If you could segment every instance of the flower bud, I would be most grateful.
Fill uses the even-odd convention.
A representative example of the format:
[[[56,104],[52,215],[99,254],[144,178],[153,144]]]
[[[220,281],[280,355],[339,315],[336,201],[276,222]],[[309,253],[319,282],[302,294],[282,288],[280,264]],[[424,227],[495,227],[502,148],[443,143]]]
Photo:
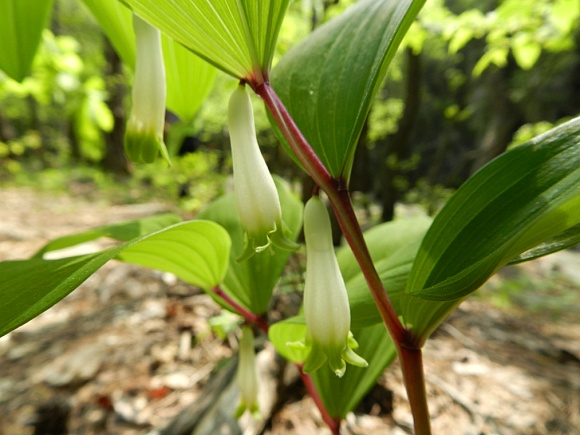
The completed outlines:
[[[242,261],[266,249],[271,244],[285,250],[296,250],[299,246],[285,237],[279,198],[275,184],[262,155],[256,137],[253,112],[250,97],[242,85],[235,90],[230,99],[228,114],[228,124],[232,153],[234,184],[237,207],[241,222],[246,232],[246,243],[244,252],[238,261]]]
[[[132,94],[132,105],[131,114],[127,126],[124,143],[125,150],[129,158],[134,162],[151,163],[155,161],[159,153],[169,162],[169,157],[163,139],[166,100],[165,73],[161,45],[160,32],[137,16],[133,14],[133,25],[136,42],[136,59],[134,79]]]
[[[254,417],[259,418],[258,390],[259,390],[258,379],[254,348],[254,338],[252,330],[248,327],[242,327],[242,337],[239,347],[239,358],[237,374],[237,383],[241,393],[240,403],[235,413],[236,418],[239,418],[247,409]]]
[[[306,345],[312,347],[305,363],[304,372],[312,372],[317,370],[328,361],[329,366],[336,375],[340,377],[344,374],[346,367],[345,361],[356,366],[367,367],[367,362],[352,350],[358,346],[350,333],[350,308],[346,288],[336,258],[332,238],[330,219],[325,206],[319,197],[315,196],[307,202],[304,213],[304,232],[306,244],[307,258],[306,278],[304,292],[304,312],[307,326]]]

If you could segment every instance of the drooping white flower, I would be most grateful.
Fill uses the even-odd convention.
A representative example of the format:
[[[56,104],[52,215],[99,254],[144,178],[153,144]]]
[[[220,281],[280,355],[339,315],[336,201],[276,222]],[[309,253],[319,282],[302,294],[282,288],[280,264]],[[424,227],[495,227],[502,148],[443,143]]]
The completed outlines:
[[[299,246],[286,238],[278,193],[273,179],[262,155],[256,137],[253,110],[250,98],[244,86],[239,86],[233,93],[229,101],[228,118],[228,125],[231,144],[233,165],[234,185],[237,207],[241,222],[246,232],[246,244],[244,252],[238,261],[249,258],[255,254],[263,251],[271,244],[285,250],[296,250]]]
[[[237,419],[247,410],[255,417],[259,417],[258,393],[259,389],[257,369],[255,358],[254,343],[254,337],[252,329],[244,325],[242,329],[242,336],[239,346],[239,356],[237,374],[237,383],[241,393],[240,403],[235,413]]]
[[[155,161],[160,152],[169,163],[169,159],[163,139],[163,130],[165,117],[166,93],[165,72],[159,30],[151,26],[136,15],[133,15],[133,25],[136,43],[136,60],[133,86],[132,91],[132,108],[125,135],[124,146],[128,157],[134,162],[149,163]]]
[[[307,328],[306,345],[312,347],[304,365],[304,372],[312,372],[317,370],[327,362],[334,373],[341,378],[346,369],[345,361],[356,366],[367,367],[367,362],[352,350],[358,346],[350,331],[350,308],[346,288],[336,258],[332,240],[331,225],[327,209],[319,197],[315,196],[309,200],[305,207],[304,216],[304,229],[307,257],[306,278],[304,292],[304,312]]]

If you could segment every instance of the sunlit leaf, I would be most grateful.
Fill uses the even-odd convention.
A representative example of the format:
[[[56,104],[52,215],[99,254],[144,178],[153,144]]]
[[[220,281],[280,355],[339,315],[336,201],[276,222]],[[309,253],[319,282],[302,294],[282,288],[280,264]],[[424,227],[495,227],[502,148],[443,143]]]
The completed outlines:
[[[29,73],[41,39],[42,32],[48,22],[52,8],[53,0],[1,0],[0,5],[0,67],[8,76],[17,81],[22,81]]]
[[[338,17],[321,26],[282,58],[272,73],[272,85],[304,135],[333,176],[348,180],[357,142],[373,99],[385,75],[389,64],[401,40],[423,4],[425,0],[362,0]]]
[[[222,282],[228,267],[228,260],[231,242],[227,232],[220,226],[210,221],[194,221],[174,225],[166,230],[155,233],[147,237],[146,243],[132,243],[116,257],[122,261],[172,273],[184,281],[202,288],[206,290],[210,290]]]
[[[411,273],[407,290],[410,294],[424,298],[443,301],[461,298],[476,290],[498,269],[524,252],[573,228],[578,232],[580,221],[580,118],[577,118],[507,152],[488,164],[466,182],[452,197],[436,218],[424,239]],[[578,236],[567,233],[566,238]]]
[[[122,60],[132,69],[135,67],[135,39],[132,26],[131,15],[131,11],[116,0],[82,0],[98,22],[109,40]]]
[[[268,333],[269,338],[278,353],[288,360],[295,363],[302,364],[306,358],[308,353],[305,347],[301,347],[298,343],[304,340],[306,333],[306,324],[303,316],[295,316],[276,323],[270,326]]]
[[[0,337],[35,317],[65,297],[107,262],[115,258],[124,261],[173,273],[188,283],[208,290],[220,283],[225,275],[229,255],[230,241],[227,232],[216,223],[205,221],[192,221],[177,224],[98,253],[55,260],[46,260],[38,258],[18,261],[8,261],[0,263]]]
[[[177,43],[166,36],[162,36],[163,53],[166,72],[167,98],[166,106],[184,122],[191,122],[213,87],[217,70],[212,66]]]
[[[181,221],[179,216],[172,214],[160,214],[136,220],[118,223],[99,227],[83,232],[64,236],[52,240],[42,247],[34,256],[34,258],[42,258],[44,254],[49,252],[63,249],[104,237],[125,242],[151,233],[172,225]]]
[[[279,30],[290,0],[124,0],[137,14],[169,36],[200,56],[224,71],[238,78],[263,80],[263,75],[269,71]]]
[[[512,52],[517,63],[522,69],[527,70],[533,67],[540,56],[542,48],[539,42],[533,39],[532,35],[523,32],[516,35],[512,40]]]

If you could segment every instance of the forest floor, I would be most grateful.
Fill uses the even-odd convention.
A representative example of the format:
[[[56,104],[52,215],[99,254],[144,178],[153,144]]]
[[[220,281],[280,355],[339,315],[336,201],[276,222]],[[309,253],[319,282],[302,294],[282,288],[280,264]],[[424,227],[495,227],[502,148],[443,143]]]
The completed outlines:
[[[304,391],[290,365],[284,369],[267,342],[259,358],[272,376],[264,376],[265,401],[271,404],[263,422],[244,422],[243,432],[230,422],[236,399],[228,369],[215,370],[235,354],[236,340],[232,333],[220,337],[209,324],[225,320],[209,297],[168,275],[112,261],[61,302],[19,329],[0,339],[0,435],[51,434],[179,434],[177,427],[163,431],[180,414],[181,421],[197,419],[196,434],[262,433],[271,434],[329,434],[310,398],[304,396]],[[507,434],[580,434],[580,292],[580,251],[568,251],[503,271],[482,290],[484,297],[473,297],[463,303],[429,340],[424,355],[433,433],[446,435]],[[0,188],[0,260],[25,259],[50,239],[100,225],[133,219],[172,209],[168,204],[112,205],[98,199],[98,195],[64,196],[37,193],[29,189]],[[349,415],[343,425],[344,434],[411,434],[412,421],[397,361],[386,372],[356,412]],[[505,285],[514,290],[515,298],[502,309],[490,300],[506,304]],[[220,405],[222,414],[210,413],[201,404]],[[553,283],[555,278],[567,282],[563,287]],[[198,421],[203,410],[207,420]]]

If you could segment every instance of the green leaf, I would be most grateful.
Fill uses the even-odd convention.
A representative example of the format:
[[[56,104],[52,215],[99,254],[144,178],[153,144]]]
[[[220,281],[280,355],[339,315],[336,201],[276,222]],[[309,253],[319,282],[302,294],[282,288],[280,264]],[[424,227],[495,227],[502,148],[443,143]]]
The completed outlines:
[[[99,227],[83,232],[64,236],[52,240],[42,247],[32,258],[42,258],[45,253],[64,249],[100,238],[105,237],[121,241],[128,241],[151,233],[172,225],[181,221],[180,217],[174,214],[167,213],[148,217],[136,220],[123,222]]]
[[[333,176],[348,180],[357,143],[371,104],[401,40],[423,4],[425,0],[362,0],[338,17],[321,26],[306,39],[285,55],[275,68],[272,75],[272,85],[309,143]],[[280,139],[292,156],[290,148],[279,133]]]
[[[580,222],[580,118],[576,118],[524,144],[512,149],[491,162],[468,180],[455,194],[437,216],[424,239],[409,279],[407,293],[427,299],[446,301],[462,298],[480,287],[495,271],[524,252],[573,228],[573,234],[567,233],[566,238],[576,237]]]
[[[396,355],[395,347],[383,324],[378,324],[373,326],[359,330],[353,330],[354,337],[357,341],[360,347],[355,351],[369,363],[368,367],[364,368],[349,365],[343,377],[339,378],[326,367],[319,370],[311,375],[321,396],[325,406],[331,416],[337,418],[345,418],[347,413],[355,409],[359,403],[373,386],[386,367],[393,361]]]
[[[166,103],[168,108],[184,122],[191,122],[213,87],[217,71],[215,68],[163,34],[162,39],[163,54],[166,73],[167,99]]]
[[[143,236],[99,253],[56,260],[46,260],[38,258],[21,261],[9,261],[0,263],[0,296],[0,337],[35,317],[65,297],[108,261],[115,258],[125,261],[173,273],[190,284],[209,289],[219,284],[225,274],[229,253],[230,241],[226,231],[213,222],[201,221],[192,221],[177,224],[148,235]]]
[[[1,0],[0,5],[0,40],[2,45],[0,51],[0,69],[13,79],[20,82],[29,74],[37,50],[41,39],[42,32],[48,22],[52,8],[53,0]]]
[[[148,236],[146,243],[131,244],[117,256],[119,260],[147,267],[172,273],[185,282],[198,286],[205,290],[210,290],[222,282],[226,273],[231,242],[227,232],[220,226],[210,221],[193,221],[174,225],[167,230]]]
[[[162,44],[166,75],[167,97],[166,106],[183,121],[187,122],[191,121],[211,90],[215,81],[216,69],[167,36],[162,35]],[[83,0],[101,26],[122,60],[133,70],[135,65],[135,38],[132,25],[132,12],[116,0]]]
[[[224,290],[244,307],[257,314],[266,313],[274,287],[278,282],[291,253],[283,250],[274,248],[272,250],[261,253],[243,262],[236,261],[244,251],[244,231],[237,212],[234,196],[230,194],[221,197],[200,213],[199,217],[217,222],[227,230],[232,240],[232,247],[228,271],[224,281]],[[279,178],[275,177],[281,206],[283,219],[288,228],[290,240],[296,240],[302,224],[302,203],[289,189],[288,184]]]
[[[279,354],[289,361],[299,364],[304,362],[308,353],[306,347],[302,347],[296,344],[304,340],[306,333],[306,326],[304,316],[295,316],[273,324],[269,327],[268,336],[270,340]]]
[[[262,81],[269,71],[278,35],[289,1],[287,0],[124,0],[137,14],[169,36],[217,67],[237,78]]]
[[[510,261],[508,264],[515,264],[531,260],[565,249],[569,248],[579,243],[580,243],[580,224],[572,227],[533,248],[526,251]]]
[[[82,0],[98,22],[121,59],[132,69],[135,67],[135,39],[132,26],[131,15],[131,11],[116,0]]]
[[[533,39],[531,34],[522,32],[513,37],[511,46],[514,57],[517,63],[522,69],[527,70],[532,68],[540,56],[542,49],[542,47],[539,42]]]

